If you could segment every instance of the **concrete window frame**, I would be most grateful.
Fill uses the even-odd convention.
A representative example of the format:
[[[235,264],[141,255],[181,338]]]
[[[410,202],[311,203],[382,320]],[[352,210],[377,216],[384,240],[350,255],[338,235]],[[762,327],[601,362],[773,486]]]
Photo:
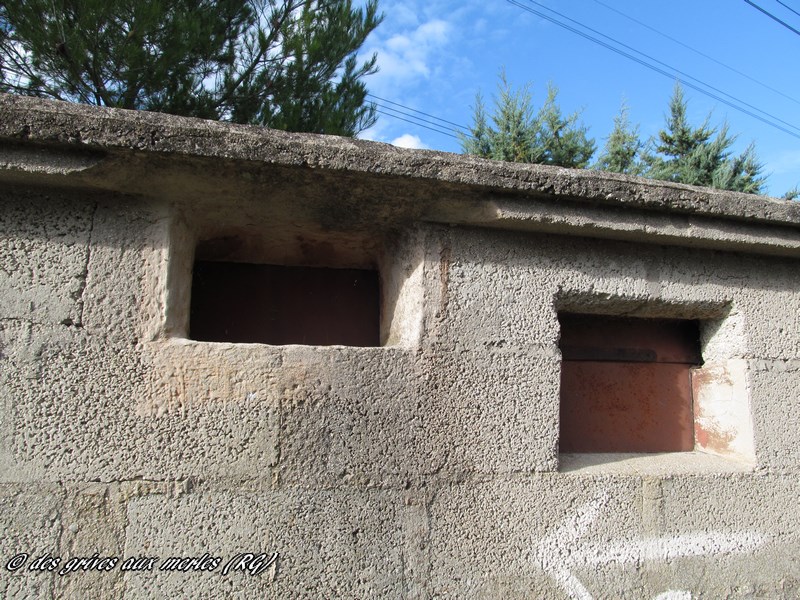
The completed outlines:
[[[285,266],[375,270],[380,281],[380,342],[375,348],[414,349],[420,344],[423,315],[423,296],[424,246],[421,233],[414,229],[387,233],[328,231],[308,226],[297,228],[285,223],[264,223],[245,216],[218,223],[206,218],[180,214],[174,216],[169,228],[168,261],[164,286],[163,315],[155,336],[185,343],[200,344],[237,343],[233,342],[202,342],[189,338],[191,305],[192,276],[195,260],[209,260]]]

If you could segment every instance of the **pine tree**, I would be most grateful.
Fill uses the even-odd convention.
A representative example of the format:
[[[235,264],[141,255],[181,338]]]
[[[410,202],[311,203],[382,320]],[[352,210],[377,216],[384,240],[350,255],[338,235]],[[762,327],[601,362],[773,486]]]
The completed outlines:
[[[763,165],[756,157],[754,144],[750,144],[741,155],[729,158],[722,167],[715,171],[711,186],[719,189],[734,190],[754,194],[759,194],[763,192],[765,178],[761,176]]]
[[[640,162],[640,155],[643,145],[639,138],[639,131],[638,126],[634,127],[630,124],[628,106],[623,102],[618,115],[614,118],[614,127],[606,142],[604,149],[595,165],[596,169],[612,172],[636,175],[641,174],[643,168]]]
[[[482,96],[478,93],[473,111],[473,124],[470,130],[470,136],[462,136],[461,141],[464,153],[474,155],[484,158],[491,158],[492,147],[490,137],[490,130],[488,126],[485,106]]]
[[[515,162],[531,162],[532,134],[533,125],[531,119],[532,112],[530,91],[527,86],[520,90],[514,91],[503,72],[499,89],[499,94],[492,119],[495,129],[491,130],[490,138],[492,147],[491,159]]]
[[[477,94],[470,135],[461,137],[462,150],[466,153],[493,159],[514,162],[548,164],[581,169],[587,165],[595,149],[594,141],[587,137],[587,129],[578,122],[578,112],[564,117],[557,103],[557,88],[549,85],[547,100],[535,114],[529,85],[515,91],[502,71],[490,124],[481,95]]]
[[[575,168],[585,168],[589,163],[596,148],[594,140],[587,137],[587,128],[578,122],[579,113],[575,112],[564,118],[556,101],[558,90],[554,85],[548,85],[548,95],[535,120],[536,126],[534,149],[540,149],[541,159],[532,162]]]
[[[760,175],[764,165],[758,162],[752,143],[740,156],[732,156],[730,149],[736,138],[730,135],[727,123],[718,128],[710,127],[708,117],[703,124],[696,128],[689,123],[687,115],[687,104],[681,86],[677,84],[669,106],[666,128],[659,133],[657,140],[652,141],[644,159],[646,165],[645,176],[658,179],[751,193],[761,193],[766,180]]]
[[[369,0],[363,9],[353,9],[351,0],[133,0],[6,0],[0,7],[0,91],[123,108],[149,110],[264,125],[292,130],[352,135],[372,125],[376,119],[374,106],[365,103],[367,93],[362,78],[376,71],[375,56],[358,65],[355,53],[383,18],[377,14],[377,0]]]

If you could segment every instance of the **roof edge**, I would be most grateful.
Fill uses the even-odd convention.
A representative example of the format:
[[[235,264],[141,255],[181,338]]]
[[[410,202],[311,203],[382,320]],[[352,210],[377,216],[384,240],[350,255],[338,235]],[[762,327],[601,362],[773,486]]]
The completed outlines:
[[[729,220],[743,220],[800,228],[800,203],[761,196],[703,188],[605,172],[496,161],[438,151],[402,149],[384,143],[326,135],[293,133],[255,126],[250,126],[149,112],[104,108],[0,93],[0,137],[24,145],[56,145],[65,150],[130,150],[135,152],[176,154],[199,157],[221,158],[310,168],[407,177],[473,187],[483,187],[518,197],[526,196],[559,198],[597,205],[628,206],[654,211],[702,215]]]

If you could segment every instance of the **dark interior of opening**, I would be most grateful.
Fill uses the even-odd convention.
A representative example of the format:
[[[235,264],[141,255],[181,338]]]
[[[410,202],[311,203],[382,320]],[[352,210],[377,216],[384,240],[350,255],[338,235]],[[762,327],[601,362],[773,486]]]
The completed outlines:
[[[241,343],[368,346],[380,346],[380,297],[379,274],[373,270],[283,266],[226,262],[196,261],[193,271],[189,337],[198,341],[235,342]]]
[[[564,453],[657,452],[690,451],[694,449],[694,424],[691,377],[693,367],[701,364],[698,322],[689,320],[629,318],[592,315],[560,314],[562,360],[559,450]]]

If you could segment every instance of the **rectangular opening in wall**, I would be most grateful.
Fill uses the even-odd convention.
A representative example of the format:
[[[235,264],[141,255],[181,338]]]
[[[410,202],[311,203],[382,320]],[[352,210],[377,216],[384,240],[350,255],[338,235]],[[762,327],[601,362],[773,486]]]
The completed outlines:
[[[379,273],[375,270],[342,268],[302,267],[199,260],[194,263],[192,279],[189,338],[201,341],[273,344],[380,346],[380,292]]]
[[[693,320],[631,318],[598,315],[561,313],[559,317],[561,332],[560,348],[562,355],[559,449],[561,453],[644,453],[693,451],[695,446],[692,383],[692,370],[701,364],[699,324]]]

